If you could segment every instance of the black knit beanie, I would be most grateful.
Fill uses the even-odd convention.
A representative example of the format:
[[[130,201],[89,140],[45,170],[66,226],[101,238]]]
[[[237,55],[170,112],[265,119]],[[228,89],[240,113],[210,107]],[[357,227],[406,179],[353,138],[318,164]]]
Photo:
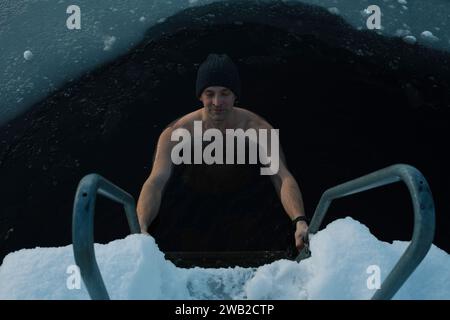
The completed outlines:
[[[207,58],[201,65],[198,71],[196,85],[196,94],[199,98],[205,89],[212,86],[221,86],[230,89],[238,98],[240,95],[240,80],[237,67],[229,57],[225,54],[210,54]]]

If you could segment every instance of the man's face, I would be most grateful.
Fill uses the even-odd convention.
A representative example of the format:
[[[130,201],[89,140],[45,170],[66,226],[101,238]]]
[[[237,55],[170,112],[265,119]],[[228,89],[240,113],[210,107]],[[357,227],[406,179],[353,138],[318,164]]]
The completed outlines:
[[[234,105],[236,97],[233,92],[229,89],[225,87],[213,86],[215,87],[209,87],[204,90],[200,98],[209,116],[214,120],[224,120],[231,111]]]

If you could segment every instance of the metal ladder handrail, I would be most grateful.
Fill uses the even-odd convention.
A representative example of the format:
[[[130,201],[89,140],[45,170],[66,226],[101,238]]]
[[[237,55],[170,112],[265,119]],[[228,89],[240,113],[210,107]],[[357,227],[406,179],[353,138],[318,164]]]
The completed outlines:
[[[82,179],[79,184],[77,190],[73,209],[72,238],[75,261],[80,270],[81,275],[91,299],[108,300],[109,296],[102,277],[95,257],[94,240],[94,223],[95,205],[97,193],[109,199],[122,204],[125,210],[130,230],[132,234],[141,232],[137,216],[134,198],[129,194],[109,181],[97,174],[89,174]]]
[[[403,164],[396,164],[342,184],[329,189],[324,192],[317,206],[310,224],[305,240],[307,244],[295,260],[299,261],[310,256],[309,245],[309,234],[313,234],[317,232],[330,205],[332,200],[396,182],[402,181],[406,184],[412,199],[414,214],[414,229],[411,242],[397,263],[393,268],[382,284],[380,289],[373,295],[372,299],[376,300],[391,299],[404,283],[420,263],[426,255],[431,246],[434,237],[435,225],[435,212],[433,199],[430,189],[426,180],[419,170],[409,165]]]
[[[332,200],[392,183],[402,181],[406,184],[412,198],[414,213],[414,228],[412,240],[403,254],[372,299],[391,299],[423,259],[431,246],[434,237],[435,221],[434,203],[428,183],[421,173],[414,167],[403,164],[397,164],[331,188],[324,192],[317,206],[305,240],[309,241],[309,235],[317,232]],[[126,192],[104,178],[97,174],[89,174],[80,181],[76,193],[73,211],[72,238],[75,261],[79,268],[91,299],[110,299],[108,294],[95,257],[94,244],[94,212],[97,193],[124,205],[131,233],[140,233],[140,228],[138,223],[134,198]],[[307,245],[295,260],[299,261],[311,255]]]

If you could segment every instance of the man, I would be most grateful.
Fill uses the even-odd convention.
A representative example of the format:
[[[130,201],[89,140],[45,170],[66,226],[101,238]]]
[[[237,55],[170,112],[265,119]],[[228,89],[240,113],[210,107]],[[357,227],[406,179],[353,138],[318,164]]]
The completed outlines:
[[[197,96],[202,103],[203,107],[180,118],[167,127],[160,135],[157,146],[152,170],[150,175],[143,185],[138,201],[137,210],[142,233],[148,233],[148,228],[156,217],[160,208],[162,196],[166,185],[173,172],[174,165],[172,157],[172,150],[177,141],[172,141],[172,134],[179,129],[184,129],[194,135],[194,122],[201,121],[202,130],[214,128],[225,134],[226,129],[241,129],[245,131],[249,129],[265,129],[270,131],[274,128],[266,121],[254,113],[242,108],[234,107],[236,100],[240,95],[240,81],[237,68],[227,55],[210,54],[204,63],[200,66],[197,77],[196,88]],[[308,226],[305,218],[303,202],[300,190],[296,181],[287,168],[283,156],[279,160],[278,171],[270,177],[286,213],[293,222],[295,230],[295,245],[299,251],[304,247],[303,238],[306,234]],[[223,163],[222,168],[228,165]]]

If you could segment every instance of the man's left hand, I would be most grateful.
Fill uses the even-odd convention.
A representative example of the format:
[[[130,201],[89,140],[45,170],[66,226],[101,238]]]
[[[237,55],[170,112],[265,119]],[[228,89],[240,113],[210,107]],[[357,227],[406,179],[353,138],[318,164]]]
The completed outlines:
[[[295,243],[296,247],[300,252],[304,247],[304,237],[306,237],[308,228],[308,224],[304,221],[298,221],[296,224],[295,239]]]

